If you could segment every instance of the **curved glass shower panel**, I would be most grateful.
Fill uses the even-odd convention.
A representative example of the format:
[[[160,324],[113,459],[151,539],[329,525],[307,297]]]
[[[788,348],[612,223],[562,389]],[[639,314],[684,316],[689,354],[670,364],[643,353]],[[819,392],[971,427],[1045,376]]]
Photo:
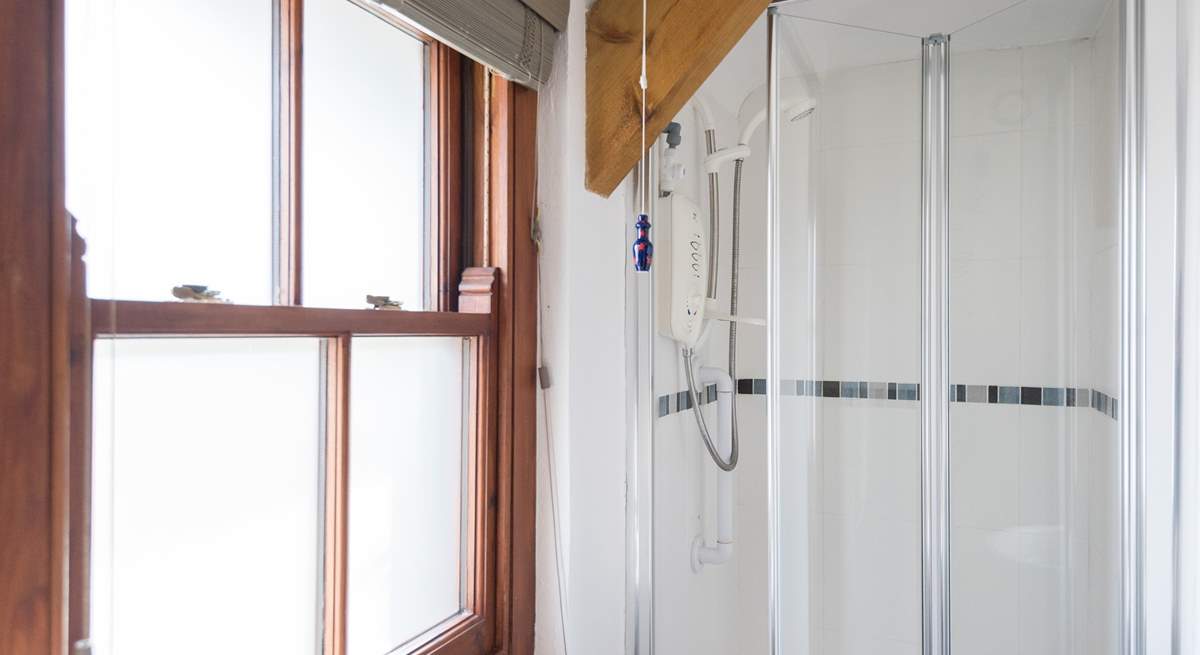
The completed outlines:
[[[1117,382],[1118,345],[1117,165],[1119,161],[1117,3],[1103,0],[1067,4],[1050,0],[1031,0],[951,35],[950,212],[951,450],[951,606],[953,651],[974,654],[1040,653],[1101,655],[1117,652],[1119,549]]]
[[[778,178],[779,373],[781,380],[775,498],[778,521],[777,619],[778,653],[789,655],[846,655],[869,652],[920,653],[920,453],[918,405],[920,305],[921,39],[798,18],[793,5],[780,12],[775,45],[779,79]]]

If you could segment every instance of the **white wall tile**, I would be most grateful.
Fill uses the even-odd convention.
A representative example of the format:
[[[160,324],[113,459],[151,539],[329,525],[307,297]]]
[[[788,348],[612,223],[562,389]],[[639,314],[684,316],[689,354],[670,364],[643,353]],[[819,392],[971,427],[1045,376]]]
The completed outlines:
[[[1074,652],[1071,648],[1066,613],[1065,569],[1030,565],[1021,565],[1018,572],[1019,595],[1018,599],[1019,617],[1018,629],[1019,643],[1018,652],[1022,655],[1061,655]]]
[[[921,84],[919,61],[912,60],[830,72],[824,79],[819,109],[821,116],[821,147],[826,148],[868,144],[872,145],[910,141],[915,143],[920,140]]]
[[[954,52],[951,74],[951,128],[953,136],[986,134],[1020,130],[1022,115],[1021,74],[1021,51],[1016,49]]]
[[[823,655],[918,655],[922,652],[920,642],[910,642],[874,637],[852,630],[819,630],[819,647],[811,652]]]
[[[830,630],[848,632],[874,641],[889,640],[920,643],[920,524],[896,521],[846,518],[836,515],[825,515],[823,529],[824,580],[822,601],[824,614],[823,626]]]
[[[1067,413],[1059,407],[1020,406],[1020,430],[1017,435],[1019,452],[1018,507],[1020,525],[1035,527],[1047,526],[1060,527],[1065,520],[1070,495],[1074,490],[1074,481],[1071,475],[1071,443],[1067,430]]]
[[[914,142],[823,150],[821,154],[821,187],[818,196],[818,218],[819,258],[822,263],[842,265],[877,261],[880,265],[896,265],[903,261],[920,259],[920,147]]]
[[[950,423],[951,491],[952,526],[982,529],[1003,529],[1018,526],[1019,436],[1021,431],[1020,408],[1012,405],[981,405],[955,402],[951,407]],[[952,554],[958,554],[958,544],[952,542]]]
[[[1016,384],[1020,373],[1021,349],[1021,260],[958,260],[951,263],[950,300],[950,363],[952,384]]]
[[[951,596],[953,600],[951,646],[953,652],[974,655],[1012,655],[1021,652],[1018,648],[1018,563],[1004,554],[996,545],[1001,532],[959,527],[952,530],[951,543]]]
[[[1046,130],[1069,123],[1073,115],[1073,96],[1072,42],[1060,42],[1045,45],[1020,48],[1021,58],[1022,100],[1023,116],[1021,124],[1021,130]]]
[[[1072,218],[1075,176],[1073,157],[1075,150],[1072,140],[1073,130],[1064,129],[1025,131],[1021,132],[1021,208],[1020,212],[1021,256],[1026,258],[1035,257],[1061,256],[1069,251],[1074,226]]]
[[[920,522],[920,499],[919,420],[916,404],[871,400],[845,400],[823,400],[822,495],[825,513],[845,515],[852,520],[884,520]]]
[[[1072,279],[1075,265],[1071,261],[1059,257],[1052,258],[1022,259],[1021,265],[1021,359],[1020,384],[1032,386],[1056,386],[1068,383],[1068,377],[1073,370],[1071,359],[1073,350],[1070,346],[1071,328],[1075,319],[1073,296],[1067,292],[1073,288]]]
[[[954,137],[951,142],[951,184],[950,241],[952,258],[989,259],[1008,259],[1021,257],[1021,134],[1016,131],[982,135]]]

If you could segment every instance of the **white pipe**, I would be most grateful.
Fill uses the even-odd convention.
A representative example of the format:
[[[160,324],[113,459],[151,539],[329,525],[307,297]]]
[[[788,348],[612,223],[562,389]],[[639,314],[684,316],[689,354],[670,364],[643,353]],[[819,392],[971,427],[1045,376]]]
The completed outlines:
[[[703,93],[698,91],[692,98],[691,103],[696,114],[702,130],[715,130],[715,125],[706,98]]]
[[[717,513],[716,544],[706,545],[703,534],[695,536],[692,545],[692,569],[698,573],[705,564],[722,564],[728,562],[733,555],[734,531],[734,472],[717,471]],[[719,368],[705,366],[700,369],[699,376],[701,385],[715,384],[717,388],[717,437],[716,448],[723,458],[729,458],[732,448],[732,404],[734,400],[734,385],[729,373]]]

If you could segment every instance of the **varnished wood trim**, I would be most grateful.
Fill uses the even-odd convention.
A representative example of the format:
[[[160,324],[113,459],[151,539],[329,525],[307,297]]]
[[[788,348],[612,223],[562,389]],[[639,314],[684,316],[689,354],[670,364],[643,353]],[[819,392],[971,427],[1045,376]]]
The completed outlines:
[[[301,279],[302,204],[301,200],[302,154],[302,49],[304,0],[277,0],[275,94],[276,142],[277,146],[276,195],[277,214],[275,220],[277,233],[275,242],[276,262],[276,284],[275,303],[283,305],[300,305],[302,296]]]
[[[536,254],[531,236],[531,225],[536,210],[537,94],[526,87],[507,82],[511,92],[512,134],[508,154],[512,167],[511,189],[512,255],[508,267],[512,280],[512,329],[514,354],[509,378],[503,383],[512,385],[512,400],[511,531],[511,595],[509,651],[513,653],[532,653],[534,646],[534,625],[536,502],[536,401],[537,332],[538,328]]]
[[[448,312],[426,312],[332,309],[300,307],[227,305],[202,303],[91,300],[92,311],[96,316],[114,317],[114,321],[98,321],[95,326],[96,336],[173,335],[300,335],[379,334],[429,336],[475,336],[485,334],[493,328],[490,316]]]
[[[350,354],[351,350],[350,337],[338,337],[327,340],[322,349],[324,356],[323,369],[325,385],[325,431],[324,578],[324,655],[344,655],[346,651],[346,612],[348,557],[347,548],[349,485],[349,452]]]
[[[48,259],[51,283],[51,469],[51,531],[50,652],[63,652],[69,647],[70,615],[71,507],[71,439],[73,376],[71,354],[73,319],[82,300],[73,291],[75,261],[73,243],[74,231],[65,208],[65,13],[63,0],[47,0],[43,3],[50,8],[48,77],[50,81],[48,117],[50,129],[48,144],[50,167],[48,225],[51,235],[51,255]]]
[[[430,59],[430,124],[432,195],[431,219],[433,238],[429,240],[431,269],[430,276],[434,286],[435,307],[440,311],[457,311],[457,287],[462,269],[462,231],[463,219],[462,196],[462,101],[461,56],[450,47],[435,41],[429,45]]]
[[[83,257],[85,250],[84,242],[72,229],[72,271],[70,359],[71,363],[70,486],[69,580],[68,585],[69,616],[68,643],[73,643],[89,636],[90,614],[90,556],[92,461],[91,432],[92,400],[92,333],[90,308],[86,295],[86,278]]]
[[[491,163],[492,217],[491,259],[501,273],[498,298],[493,310],[497,314],[496,393],[498,504],[496,554],[496,630],[493,645],[497,652],[531,653],[533,648],[534,604],[534,530],[536,479],[535,375],[537,322],[535,257],[530,230],[536,199],[536,93],[497,77],[493,91]]]
[[[17,0],[0,2],[0,76],[6,88],[0,95],[0,199],[0,335],[0,359],[6,372],[0,376],[0,580],[0,653],[65,653],[68,630],[67,571],[69,552],[69,485],[71,381],[70,364],[70,320],[71,258],[70,229],[63,205],[63,0]]]
[[[494,268],[473,267],[465,270],[462,275],[462,280],[459,286],[459,311],[463,313],[492,314],[495,307],[499,272]]]

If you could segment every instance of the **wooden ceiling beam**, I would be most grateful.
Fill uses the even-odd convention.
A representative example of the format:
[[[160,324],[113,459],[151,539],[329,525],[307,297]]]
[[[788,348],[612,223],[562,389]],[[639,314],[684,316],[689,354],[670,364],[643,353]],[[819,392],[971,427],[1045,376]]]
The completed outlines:
[[[586,163],[585,182],[587,189],[608,197],[642,155],[640,123],[641,92],[640,88],[642,0],[597,0],[587,14],[586,105]],[[767,7],[770,0],[648,0],[647,33],[648,80],[647,105],[647,143],[663,130]]]

